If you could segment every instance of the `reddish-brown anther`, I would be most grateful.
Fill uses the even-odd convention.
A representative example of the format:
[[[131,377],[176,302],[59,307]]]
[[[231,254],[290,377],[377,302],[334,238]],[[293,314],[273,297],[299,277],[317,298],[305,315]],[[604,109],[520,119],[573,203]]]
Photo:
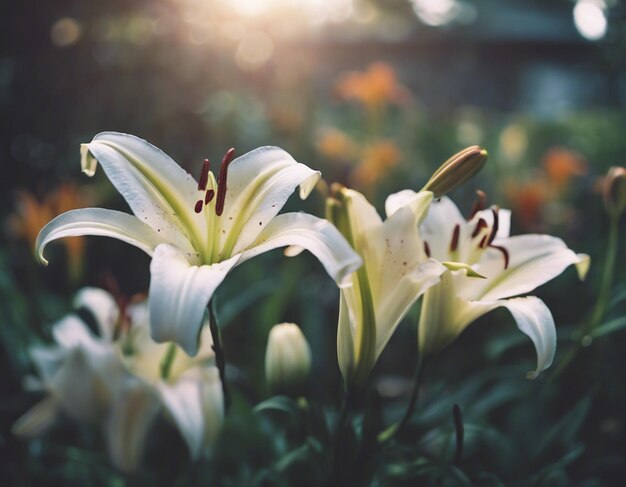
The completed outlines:
[[[234,158],[235,150],[234,148],[230,148],[226,153],[223,158],[221,165],[218,181],[218,185],[215,211],[217,216],[221,216],[223,212],[225,199],[227,190],[227,177],[228,167]]]

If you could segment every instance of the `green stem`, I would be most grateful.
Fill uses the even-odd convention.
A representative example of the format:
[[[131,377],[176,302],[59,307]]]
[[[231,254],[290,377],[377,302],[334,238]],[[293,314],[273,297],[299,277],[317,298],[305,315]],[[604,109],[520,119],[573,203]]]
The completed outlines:
[[[590,334],[601,325],[610,296],[610,292],[612,287],[618,247],[618,240],[619,218],[611,215],[609,219],[609,231],[608,240],[600,289],[594,310],[590,319],[582,324],[576,343],[568,352],[560,362],[551,376],[549,380],[555,380],[565,370],[578,354],[582,348],[588,345],[591,341]]]
[[[392,425],[383,431],[378,436],[379,443],[385,443],[394,437],[406,426],[412,415],[419,396],[419,392],[421,381],[423,374],[423,361],[422,356],[420,354],[416,367],[412,392],[407,407],[403,416],[399,422]]]
[[[225,373],[225,357],[222,346],[221,337],[214,308],[213,300],[211,300],[208,305],[209,315],[209,324],[213,342],[213,348],[215,355],[215,362],[219,372],[219,375],[222,386],[224,405],[226,412],[229,408],[231,403],[229,390],[227,385]]]
[[[609,226],[608,245],[606,250],[603,274],[600,290],[592,318],[583,329],[583,337],[594,331],[601,323],[605,313],[607,304],[610,297],[610,293],[612,285],[616,261],[618,242],[618,234],[619,220],[616,216],[611,216],[609,222]]]
[[[172,365],[176,356],[177,348],[176,344],[174,342],[170,342],[167,351],[160,364],[161,378],[166,381],[169,377]]]

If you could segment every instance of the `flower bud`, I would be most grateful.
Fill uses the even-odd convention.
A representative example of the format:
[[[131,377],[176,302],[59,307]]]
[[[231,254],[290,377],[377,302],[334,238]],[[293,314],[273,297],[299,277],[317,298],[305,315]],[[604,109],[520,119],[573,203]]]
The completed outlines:
[[[608,212],[611,216],[619,217],[623,213],[626,208],[626,169],[623,167],[616,166],[610,168],[605,179],[605,182],[603,192],[605,207]]]
[[[470,179],[482,169],[487,159],[487,151],[477,146],[471,146],[461,151],[454,155],[442,164],[432,176],[423,189],[434,192],[435,197],[439,197],[455,189]]]
[[[297,395],[301,392],[310,370],[311,364],[311,352],[306,339],[297,325],[292,323],[283,323],[274,326],[270,332],[266,350],[265,365],[266,381],[271,394]]]

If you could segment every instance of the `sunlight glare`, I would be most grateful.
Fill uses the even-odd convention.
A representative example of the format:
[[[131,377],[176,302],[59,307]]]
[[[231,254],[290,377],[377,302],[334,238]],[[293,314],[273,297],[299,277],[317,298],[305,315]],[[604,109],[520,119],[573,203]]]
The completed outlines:
[[[579,33],[585,38],[593,41],[598,40],[605,36],[608,25],[607,19],[605,11],[606,5],[603,0],[579,0],[575,5],[573,13],[575,25]]]

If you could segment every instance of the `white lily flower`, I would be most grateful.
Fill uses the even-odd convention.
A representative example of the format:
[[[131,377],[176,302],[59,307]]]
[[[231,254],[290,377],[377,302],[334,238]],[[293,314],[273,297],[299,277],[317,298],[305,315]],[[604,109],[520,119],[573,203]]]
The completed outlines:
[[[589,256],[571,251],[561,239],[546,235],[525,235],[509,237],[510,211],[494,207],[482,210],[479,205],[471,218],[466,220],[451,200],[444,197],[433,202],[426,217],[420,226],[420,234],[429,255],[440,261],[451,261],[459,264],[451,264],[438,285],[430,288],[423,297],[419,327],[419,349],[425,355],[436,353],[450,343],[470,324],[479,317],[498,307],[505,307],[512,315],[519,329],[531,339],[537,351],[537,368],[527,376],[532,379],[551,365],[556,349],[556,330],[552,315],[542,300],[532,296],[509,299],[529,292],[559,275],[570,265],[576,265],[580,279],[584,278],[589,266]],[[415,192],[407,190],[395,195],[391,209],[397,209],[414,197]],[[470,277],[470,272],[481,277]]]
[[[202,331],[200,350],[196,357],[188,357],[180,348],[172,358],[168,376],[163,378],[161,369],[164,357],[171,352],[168,345],[154,342],[150,337],[148,307],[145,301],[130,305],[122,311],[110,294],[100,289],[84,288],[76,297],[75,303],[91,311],[98,326],[98,335],[94,334],[84,322],[75,315],[69,315],[53,325],[54,347],[35,347],[31,354],[48,397],[36,405],[16,422],[13,431],[20,436],[31,438],[40,435],[61,412],[76,420],[99,424],[103,427],[112,463],[122,471],[133,472],[139,464],[147,434],[160,411],[164,411],[175,423],[187,445],[193,459],[197,459],[217,438],[223,419],[223,396],[218,372],[213,363],[212,339],[208,327]]]
[[[121,212],[96,208],[73,210],[60,215],[44,227],[38,236],[37,247],[40,260],[45,264],[44,249],[49,242],[67,236],[96,235],[113,237],[134,245],[152,256],[150,291],[151,332],[155,341],[175,341],[190,355],[197,353],[197,338],[207,304],[216,289],[231,269],[257,255],[275,248],[294,245],[307,249],[318,258],[330,276],[339,284],[360,265],[360,260],[334,227],[326,221],[304,213],[277,214],[298,185],[301,198],[307,198],[321,174],[294,160],[287,152],[275,147],[259,148],[233,160],[233,149],[225,155],[217,180],[210,169],[206,159],[198,182],[158,148],[134,136],[110,132],[97,134],[92,142],[81,147],[83,173],[93,175],[99,162],[112,183],[128,203],[134,216]]]
[[[418,224],[424,216],[433,197],[433,193],[428,191],[417,193],[403,208],[399,208],[384,221],[361,193],[345,188],[337,190],[336,198],[329,198],[327,209],[329,218],[339,229],[363,259],[364,265],[350,276],[352,285],[341,289],[337,342],[337,350],[340,369],[348,387],[358,386],[364,382],[400,322],[417,299],[429,288],[439,282],[440,276],[446,269],[442,264],[426,256],[423,244],[417,230]],[[393,194],[387,202],[387,208],[393,200]]]

